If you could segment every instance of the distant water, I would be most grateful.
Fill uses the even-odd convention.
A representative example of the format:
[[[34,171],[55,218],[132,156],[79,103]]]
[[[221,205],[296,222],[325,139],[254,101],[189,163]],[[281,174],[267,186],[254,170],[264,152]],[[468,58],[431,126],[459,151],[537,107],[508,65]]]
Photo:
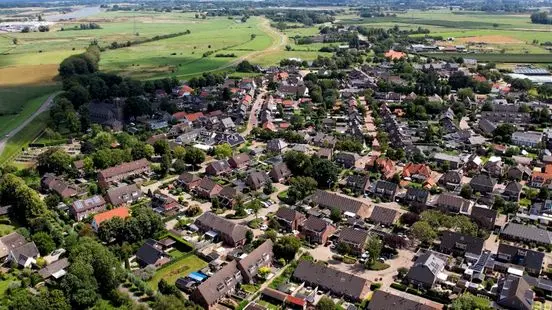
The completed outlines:
[[[51,22],[56,22],[61,20],[78,19],[84,18],[93,15],[100,13],[102,11],[100,7],[98,6],[92,6],[90,7],[85,7],[69,13],[64,14],[50,15],[44,16],[45,20]]]

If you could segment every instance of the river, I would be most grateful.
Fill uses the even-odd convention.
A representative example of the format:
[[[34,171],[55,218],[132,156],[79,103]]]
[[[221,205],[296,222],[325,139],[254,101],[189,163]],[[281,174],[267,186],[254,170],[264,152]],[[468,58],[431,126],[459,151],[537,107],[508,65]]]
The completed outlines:
[[[62,20],[66,20],[75,19],[75,20],[80,19],[100,13],[103,10],[98,6],[93,6],[89,7],[86,7],[75,10],[75,11],[64,14],[48,15],[44,16],[45,20],[51,22],[57,22]]]

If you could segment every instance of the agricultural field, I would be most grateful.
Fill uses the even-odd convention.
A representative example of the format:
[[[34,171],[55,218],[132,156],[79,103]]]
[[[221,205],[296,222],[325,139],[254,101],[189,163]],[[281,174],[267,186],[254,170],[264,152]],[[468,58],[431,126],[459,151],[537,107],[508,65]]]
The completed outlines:
[[[442,45],[465,45],[485,53],[520,54],[552,54],[539,44],[548,41],[552,41],[552,25],[531,24],[529,14],[508,15],[504,14],[490,14],[483,12],[438,10],[424,11],[410,10],[406,13],[397,13],[397,17],[359,18],[358,16],[350,18],[339,18],[339,22],[348,25],[352,24],[370,27],[377,27],[388,28],[396,25],[405,30],[421,27],[430,30],[430,36],[441,36],[445,39],[452,38],[449,42],[441,42]],[[424,36],[422,33],[414,36]]]

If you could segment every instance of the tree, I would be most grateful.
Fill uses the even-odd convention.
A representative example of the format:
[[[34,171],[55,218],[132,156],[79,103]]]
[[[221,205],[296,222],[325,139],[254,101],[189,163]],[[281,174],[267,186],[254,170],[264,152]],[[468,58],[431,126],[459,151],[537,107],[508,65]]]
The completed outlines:
[[[452,302],[450,306],[450,310],[488,310],[492,309],[488,300],[484,299],[476,299],[475,296],[469,293],[466,293],[461,295]]]
[[[272,217],[268,222],[268,227],[273,230],[275,231],[279,231],[280,229],[280,224],[277,219],[276,217]]]
[[[37,159],[38,165],[39,170],[46,172],[51,172],[57,174],[62,174],[73,170],[72,163],[73,161],[71,157],[66,151],[61,148],[52,148],[39,155]]]
[[[289,262],[289,261],[293,260],[296,254],[301,246],[301,241],[296,237],[292,235],[287,235],[289,236],[284,236],[277,240],[274,246],[274,254],[277,259],[282,258]]]
[[[236,68],[236,71],[239,72],[251,73],[252,72],[258,72],[257,68],[250,63],[246,60],[244,60],[238,64]]]
[[[407,244],[406,240],[404,238],[394,234],[386,234],[383,239],[384,244],[392,248],[396,249],[405,247]]]
[[[185,148],[181,146],[176,146],[173,150],[173,154],[174,158],[183,160],[185,156],[186,152]]]
[[[468,184],[464,184],[461,189],[460,193],[460,197],[461,196],[466,199],[471,199],[473,194],[473,190],[471,186]]]
[[[195,167],[196,167],[203,162],[204,162],[205,158],[205,153],[201,150],[194,147],[188,147],[185,154],[184,159],[185,162]]]
[[[229,157],[232,156],[233,150],[229,143],[224,143],[216,146],[215,145],[214,153],[216,158],[220,159],[224,159]]]
[[[288,198],[294,203],[298,201],[302,200],[313,193],[316,189],[318,185],[317,181],[310,177],[298,176],[300,177],[294,177],[290,179],[289,183],[288,194]]]
[[[10,173],[4,175],[0,181],[0,202],[5,205],[11,205],[10,213],[20,224],[27,225],[34,219],[39,217],[46,216],[49,212],[44,202],[35,190],[31,189],[22,179]]]
[[[250,244],[253,241],[254,237],[253,232],[251,230],[247,230],[246,233],[246,244]]]
[[[418,221],[412,225],[412,232],[413,236],[422,242],[429,243],[430,243],[437,237],[436,233],[428,222],[424,221]]]
[[[318,182],[318,186],[324,188],[329,188],[337,182],[339,172],[339,168],[332,162],[326,159],[318,159],[313,162],[313,178]]]
[[[342,217],[341,216],[341,212],[340,210],[336,208],[332,208],[330,216],[330,218],[334,223],[338,223],[341,222]]]
[[[368,266],[369,266],[375,263],[376,261],[380,256],[383,245],[380,238],[376,236],[375,236],[368,238],[365,249],[366,247],[369,256],[366,262]]]
[[[43,231],[35,233],[32,237],[32,239],[37,247],[42,256],[45,256],[52,252],[56,247],[56,245],[54,241],[51,236],[47,233]]]
[[[263,188],[263,192],[265,195],[269,195],[273,193],[274,192],[274,188],[272,182],[272,181],[269,177],[265,183]]]
[[[322,297],[316,305],[316,309],[319,310],[336,310],[337,308],[336,304],[334,303],[332,299],[326,296],[322,296]]]
[[[343,255],[347,255],[351,253],[351,246],[348,244],[344,242],[339,242],[336,248],[338,252],[339,253]]]
[[[402,214],[400,218],[400,222],[405,225],[412,225],[418,221],[420,220],[420,216],[417,214],[412,212],[408,212],[403,214]]]
[[[290,170],[294,176],[310,176],[312,173],[312,163],[310,157],[303,153],[295,151],[289,151],[284,154],[284,160],[287,166]]]
[[[154,142],[154,146],[153,144],[155,154],[162,155],[170,154],[171,150],[167,139],[162,139]]]

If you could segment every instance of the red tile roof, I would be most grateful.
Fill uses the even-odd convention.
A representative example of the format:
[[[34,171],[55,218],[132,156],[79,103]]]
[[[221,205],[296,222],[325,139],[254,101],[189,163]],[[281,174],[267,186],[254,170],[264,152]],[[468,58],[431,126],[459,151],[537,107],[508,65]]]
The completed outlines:
[[[391,58],[392,60],[396,59],[400,59],[401,58],[406,57],[406,54],[402,52],[398,51],[390,50],[387,52],[386,52],[384,56],[387,58]]]
[[[125,206],[117,208],[97,214],[94,216],[94,220],[98,228],[100,224],[105,221],[110,220],[116,217],[118,217],[122,219],[124,219],[130,216],[130,210],[126,207]]]
[[[201,112],[198,112],[194,113],[188,114],[185,116],[187,120],[191,122],[195,121],[201,117],[202,117],[205,115]]]

